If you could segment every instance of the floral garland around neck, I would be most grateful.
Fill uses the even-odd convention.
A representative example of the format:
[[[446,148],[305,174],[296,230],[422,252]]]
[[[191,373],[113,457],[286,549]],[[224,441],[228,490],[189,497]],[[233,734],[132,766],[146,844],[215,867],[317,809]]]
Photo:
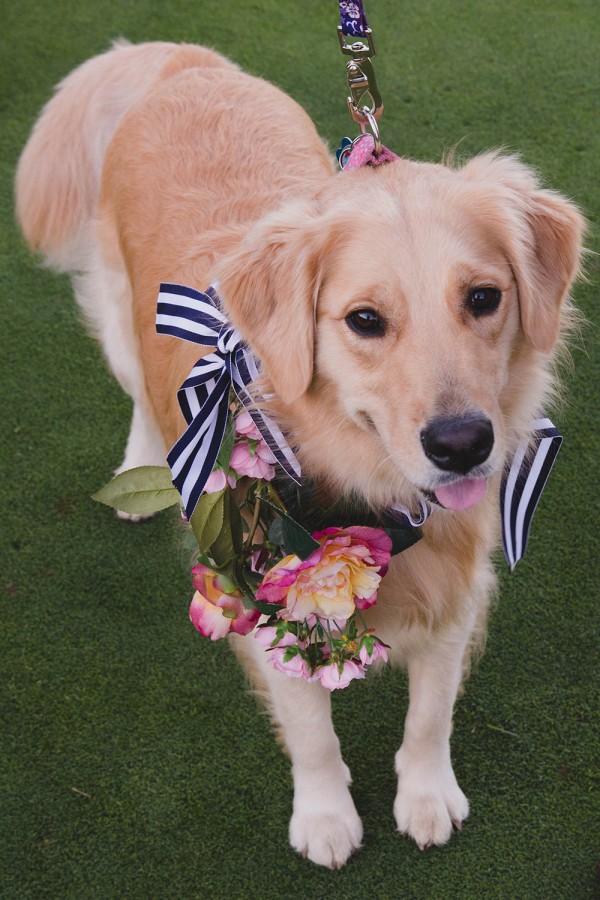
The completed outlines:
[[[289,676],[320,683],[330,690],[346,687],[352,680],[364,678],[368,666],[379,659],[387,661],[387,646],[365,624],[362,612],[376,602],[377,591],[392,554],[401,552],[420,538],[419,530],[376,518],[367,508],[343,498],[327,509],[316,507],[314,484],[303,487],[275,481],[275,459],[250,416],[232,395],[229,421],[216,463],[189,523],[197,561],[191,570],[195,592],[190,607],[190,620],[201,634],[215,640],[233,633],[253,636],[266,651],[273,668]],[[122,472],[92,498],[130,514],[146,516],[181,501],[167,467],[146,466]],[[354,523],[345,527],[333,524],[341,520]]]

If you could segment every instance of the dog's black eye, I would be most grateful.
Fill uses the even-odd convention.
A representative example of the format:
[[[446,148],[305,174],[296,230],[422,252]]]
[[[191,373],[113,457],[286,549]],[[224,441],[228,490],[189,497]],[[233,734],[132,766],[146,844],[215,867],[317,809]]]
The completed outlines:
[[[378,313],[371,309],[367,308],[357,310],[351,313],[346,317],[346,321],[350,328],[358,334],[362,336],[382,336],[385,330],[385,323]]]
[[[491,313],[497,309],[501,301],[502,294],[500,290],[494,287],[479,287],[473,289],[469,292],[468,301],[471,312],[476,316]]]

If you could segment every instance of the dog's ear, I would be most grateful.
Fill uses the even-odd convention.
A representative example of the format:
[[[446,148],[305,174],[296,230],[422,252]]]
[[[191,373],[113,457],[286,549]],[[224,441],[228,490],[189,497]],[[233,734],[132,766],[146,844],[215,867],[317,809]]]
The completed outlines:
[[[287,205],[283,210],[270,214],[253,226],[236,250],[229,254],[217,271],[219,291],[229,316],[262,363],[262,367],[279,397],[286,403],[291,403],[304,393],[312,380],[316,303],[319,285],[319,260],[324,257],[325,234],[319,239],[319,229],[313,204],[306,200]]]
[[[515,257],[522,327],[529,341],[535,349],[545,353],[550,353],[559,338],[561,319],[561,307],[579,270],[582,251],[582,238],[585,227],[583,218],[575,205],[558,194],[550,191],[538,190],[531,193],[526,212],[526,219],[533,239],[529,246],[521,247],[520,259]]]
[[[485,180],[490,186],[497,185],[496,197],[501,201],[501,210],[496,206],[498,222],[494,221],[504,233],[504,243],[517,280],[522,327],[529,342],[538,351],[550,353],[559,339],[561,320],[561,307],[580,268],[585,221],[576,205],[556,192],[539,188],[535,173],[515,157],[490,153],[474,159],[463,170],[466,175],[477,180]]]

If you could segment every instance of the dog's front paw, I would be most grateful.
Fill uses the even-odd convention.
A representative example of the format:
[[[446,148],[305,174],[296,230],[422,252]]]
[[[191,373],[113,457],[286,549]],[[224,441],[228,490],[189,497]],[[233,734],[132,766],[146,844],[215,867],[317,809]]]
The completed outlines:
[[[308,796],[295,797],[294,812],[290,823],[289,834],[291,846],[303,856],[315,863],[332,869],[341,868],[356,849],[361,845],[363,830],[361,821],[357,813],[348,788],[340,785],[339,796],[327,801]]]
[[[407,835],[414,839],[420,849],[435,845],[442,845],[450,839],[454,827],[460,829],[463,821],[467,818],[469,810],[468,800],[458,785],[450,763],[435,767],[416,763],[409,764],[398,751],[396,768],[399,778],[398,789],[394,806],[394,814],[399,832]]]

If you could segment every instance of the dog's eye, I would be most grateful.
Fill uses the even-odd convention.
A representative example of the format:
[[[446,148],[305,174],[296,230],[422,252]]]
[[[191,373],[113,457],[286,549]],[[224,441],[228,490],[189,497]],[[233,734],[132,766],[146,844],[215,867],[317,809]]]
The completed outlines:
[[[501,301],[502,294],[500,290],[494,287],[478,287],[473,289],[469,292],[468,301],[471,312],[476,316],[493,312],[497,309]]]
[[[358,334],[362,336],[382,336],[385,330],[385,323],[378,313],[370,308],[355,310],[346,317],[346,321],[350,328]]]

